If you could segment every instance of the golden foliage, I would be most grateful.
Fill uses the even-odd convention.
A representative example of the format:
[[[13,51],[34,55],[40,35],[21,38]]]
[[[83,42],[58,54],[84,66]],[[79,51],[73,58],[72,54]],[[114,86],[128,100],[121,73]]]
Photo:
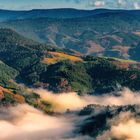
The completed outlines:
[[[78,62],[83,60],[79,57],[71,55],[61,52],[48,52],[48,53],[51,57],[52,58],[48,58],[48,57],[43,60],[43,63],[48,64],[53,64],[63,60],[68,60],[74,62]]]
[[[23,104],[21,103],[25,103],[25,100],[23,96],[16,94],[15,94],[7,89],[4,88],[0,86],[0,91],[1,97],[2,95],[4,99],[4,94],[6,93],[12,95],[13,97],[17,102]]]

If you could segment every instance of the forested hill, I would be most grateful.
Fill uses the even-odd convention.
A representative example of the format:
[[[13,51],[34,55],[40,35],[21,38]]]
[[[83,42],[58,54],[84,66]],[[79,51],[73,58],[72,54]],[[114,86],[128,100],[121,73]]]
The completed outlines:
[[[124,86],[128,87],[133,90],[139,90],[139,86],[140,72],[139,73],[140,64],[135,61],[118,59],[106,57],[98,57],[86,56],[80,55],[71,50],[67,50],[59,49],[46,45],[42,45],[31,40],[29,40],[15,32],[11,30],[7,29],[0,29],[0,50],[1,70],[0,68],[1,74],[1,86],[7,86],[11,80],[15,80],[18,82],[23,83],[29,86],[38,87],[43,87],[49,90],[53,90],[55,92],[63,92],[76,91],[80,93],[89,93],[91,94],[96,93],[100,94],[101,93],[107,93],[115,90]]]

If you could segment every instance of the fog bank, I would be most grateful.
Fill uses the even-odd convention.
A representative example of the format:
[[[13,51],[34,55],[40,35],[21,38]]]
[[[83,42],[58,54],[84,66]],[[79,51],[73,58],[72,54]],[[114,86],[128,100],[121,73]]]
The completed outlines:
[[[112,126],[111,130],[112,136],[113,137],[117,139],[132,140],[140,140],[140,121],[137,121],[137,120],[133,118],[134,119],[131,119],[128,121],[124,123],[125,122],[121,122],[116,126]]]
[[[129,105],[140,104],[140,93],[135,93],[126,88],[124,88],[124,90],[118,93],[120,95],[118,96],[108,95],[96,96],[92,95],[94,96],[89,95],[79,96],[74,92],[70,93],[54,94],[43,89],[39,89],[35,90],[34,91],[40,95],[42,99],[52,104],[54,111],[63,112],[67,110],[68,109],[73,110],[77,110],[82,108],[86,106],[86,105],[93,104],[106,105],[104,106],[111,105],[109,106],[116,105],[118,106],[123,105]]]
[[[60,116],[54,117],[56,116],[51,116],[44,114],[41,112],[27,105],[18,105],[17,107],[3,108],[0,109],[0,132],[1,132],[0,136],[0,140],[20,140],[18,139],[25,140],[55,140],[64,139],[72,135],[72,131],[74,130],[74,124],[75,116]]]
[[[90,104],[109,105],[123,105],[136,104],[140,104],[140,93],[134,93],[128,89],[125,88],[123,91],[119,92],[119,96],[108,95],[100,96],[91,96],[87,95],[83,96],[79,96],[75,93],[70,93],[54,94],[43,89],[33,90],[40,95],[42,99],[52,104],[54,111],[61,112],[62,114],[58,116],[50,116],[30,106],[25,104],[23,105],[19,105],[15,107],[4,107],[0,108],[0,140],[57,140],[92,140],[94,139],[87,136],[82,136],[75,133],[77,129],[76,124],[83,123],[83,118],[79,116],[74,113],[70,113],[66,114],[65,111],[68,109],[75,111],[77,111]],[[97,140],[103,140],[108,138],[112,138],[130,140],[139,140],[140,138],[139,132],[140,128],[140,122],[130,114],[123,114],[116,118],[115,118],[108,122],[111,124],[111,129],[105,132],[100,136],[98,136]],[[115,125],[114,122],[118,122]]]

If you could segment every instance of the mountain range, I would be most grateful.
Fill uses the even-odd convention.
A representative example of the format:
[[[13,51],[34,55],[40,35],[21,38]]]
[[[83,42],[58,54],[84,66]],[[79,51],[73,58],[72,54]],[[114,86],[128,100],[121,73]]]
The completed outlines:
[[[22,11],[18,12],[14,11],[1,11],[2,15],[10,18],[10,16],[5,15],[10,12],[14,12],[16,14],[9,14],[12,15],[21,15],[10,19],[1,20],[0,27],[3,28],[9,28],[31,39],[39,42],[49,44],[61,48],[73,49],[85,55],[101,56],[114,57],[125,59],[131,59],[139,61],[138,53],[140,42],[140,16],[139,18],[140,10],[129,10],[131,11],[123,10],[114,10],[100,9],[88,11],[83,10],[67,9],[56,9],[52,10],[42,10]]]
[[[119,12],[122,10],[113,10],[115,11],[106,9],[86,10],[81,10],[69,8],[65,8],[63,9],[37,9],[22,11],[3,10],[1,8],[0,13],[0,21],[5,21],[9,20],[22,19],[33,18],[31,19],[38,18],[52,18],[63,19],[78,18],[87,17],[100,14],[105,13],[113,12],[117,13],[115,12]],[[140,12],[138,11],[132,11],[138,14]],[[129,12],[128,10],[127,12]]]
[[[27,138],[34,138],[31,133],[24,133],[23,127],[35,126],[36,122],[41,123],[41,131],[39,126],[39,134],[35,139],[46,138],[44,133],[51,131],[46,130],[45,122],[51,118],[55,119],[59,118],[58,122],[62,121],[72,122],[74,129],[68,136],[64,134],[63,138],[69,139],[96,140],[112,139],[113,140],[124,140],[135,137],[139,139],[139,135],[135,135],[135,129],[134,124],[139,129],[140,107],[139,103],[140,79],[140,59],[139,55],[140,45],[140,10],[109,10],[105,9],[89,10],[63,9],[57,9],[39,10],[27,11],[16,11],[0,10],[0,98],[0,118],[6,128],[9,122],[12,129],[10,139],[19,138],[24,139],[24,135],[30,134]],[[17,135],[17,128],[19,128],[23,119],[21,132]],[[130,127],[133,135],[129,134],[127,127]],[[37,131],[28,128],[32,132],[34,136]],[[53,129],[55,124],[51,125],[53,132],[59,129]],[[71,130],[71,125],[66,126]],[[46,118],[42,125],[42,119]],[[120,131],[122,126],[124,131]],[[54,140],[52,136],[50,140]],[[27,126],[25,125],[27,119]],[[13,134],[15,128],[16,132]],[[125,135],[122,133],[126,131]],[[22,112],[26,113],[21,115]]]

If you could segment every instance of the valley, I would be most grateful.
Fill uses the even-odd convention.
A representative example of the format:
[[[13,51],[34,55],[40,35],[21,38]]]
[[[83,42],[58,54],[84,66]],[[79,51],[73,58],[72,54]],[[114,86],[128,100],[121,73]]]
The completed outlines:
[[[105,9],[89,10],[63,9],[52,9],[50,10],[12,11],[8,10],[0,10],[0,100],[0,132],[1,130],[0,140],[80,140],[134,140],[139,140],[140,118],[140,59],[139,55],[140,39],[139,30],[140,32],[140,25],[139,10],[109,10]],[[129,132],[130,128],[133,131]]]

